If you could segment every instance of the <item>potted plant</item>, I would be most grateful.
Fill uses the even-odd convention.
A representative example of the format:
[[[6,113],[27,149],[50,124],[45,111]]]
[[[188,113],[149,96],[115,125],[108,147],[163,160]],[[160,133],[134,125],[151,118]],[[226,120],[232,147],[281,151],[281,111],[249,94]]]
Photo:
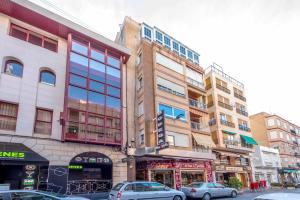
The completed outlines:
[[[230,177],[228,183],[227,182],[228,187],[234,188],[238,190],[239,190],[241,189],[243,185],[241,181],[236,177]]]

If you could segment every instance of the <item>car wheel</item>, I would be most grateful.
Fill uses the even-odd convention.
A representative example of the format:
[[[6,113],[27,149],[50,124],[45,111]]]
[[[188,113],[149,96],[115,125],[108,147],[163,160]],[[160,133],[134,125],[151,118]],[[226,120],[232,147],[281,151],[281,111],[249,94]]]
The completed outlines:
[[[181,200],[183,199],[179,196],[176,196],[172,199],[175,200]]]
[[[232,198],[236,198],[237,196],[237,192],[236,191],[232,191],[231,196]]]
[[[205,193],[202,199],[203,200],[210,200],[211,198],[210,194],[209,193]]]

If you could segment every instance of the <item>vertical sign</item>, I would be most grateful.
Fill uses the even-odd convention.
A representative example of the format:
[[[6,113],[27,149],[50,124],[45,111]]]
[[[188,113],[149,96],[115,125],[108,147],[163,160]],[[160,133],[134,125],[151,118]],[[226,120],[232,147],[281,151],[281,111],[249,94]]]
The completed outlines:
[[[161,111],[161,112],[157,114],[157,121],[156,119],[157,127],[157,146],[158,144],[157,148],[158,150],[161,149],[168,148],[169,146],[168,142],[166,142],[165,124],[165,118],[164,111]]]

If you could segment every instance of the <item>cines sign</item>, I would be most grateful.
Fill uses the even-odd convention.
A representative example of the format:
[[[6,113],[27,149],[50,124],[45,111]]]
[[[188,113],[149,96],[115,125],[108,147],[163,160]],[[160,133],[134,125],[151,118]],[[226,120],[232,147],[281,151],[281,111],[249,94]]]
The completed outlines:
[[[0,151],[0,159],[3,158],[19,159],[24,159],[25,157],[25,153],[23,152],[7,151]]]

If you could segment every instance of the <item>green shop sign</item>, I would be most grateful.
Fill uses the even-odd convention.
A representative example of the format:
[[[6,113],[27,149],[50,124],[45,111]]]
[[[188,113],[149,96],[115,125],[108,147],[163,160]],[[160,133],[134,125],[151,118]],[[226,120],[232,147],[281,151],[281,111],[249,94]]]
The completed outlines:
[[[81,165],[69,165],[68,168],[70,169],[74,169],[79,170],[83,169],[83,166]]]
[[[20,159],[24,159],[25,157],[25,153],[23,152],[7,151],[0,151],[0,158],[9,158]]]

